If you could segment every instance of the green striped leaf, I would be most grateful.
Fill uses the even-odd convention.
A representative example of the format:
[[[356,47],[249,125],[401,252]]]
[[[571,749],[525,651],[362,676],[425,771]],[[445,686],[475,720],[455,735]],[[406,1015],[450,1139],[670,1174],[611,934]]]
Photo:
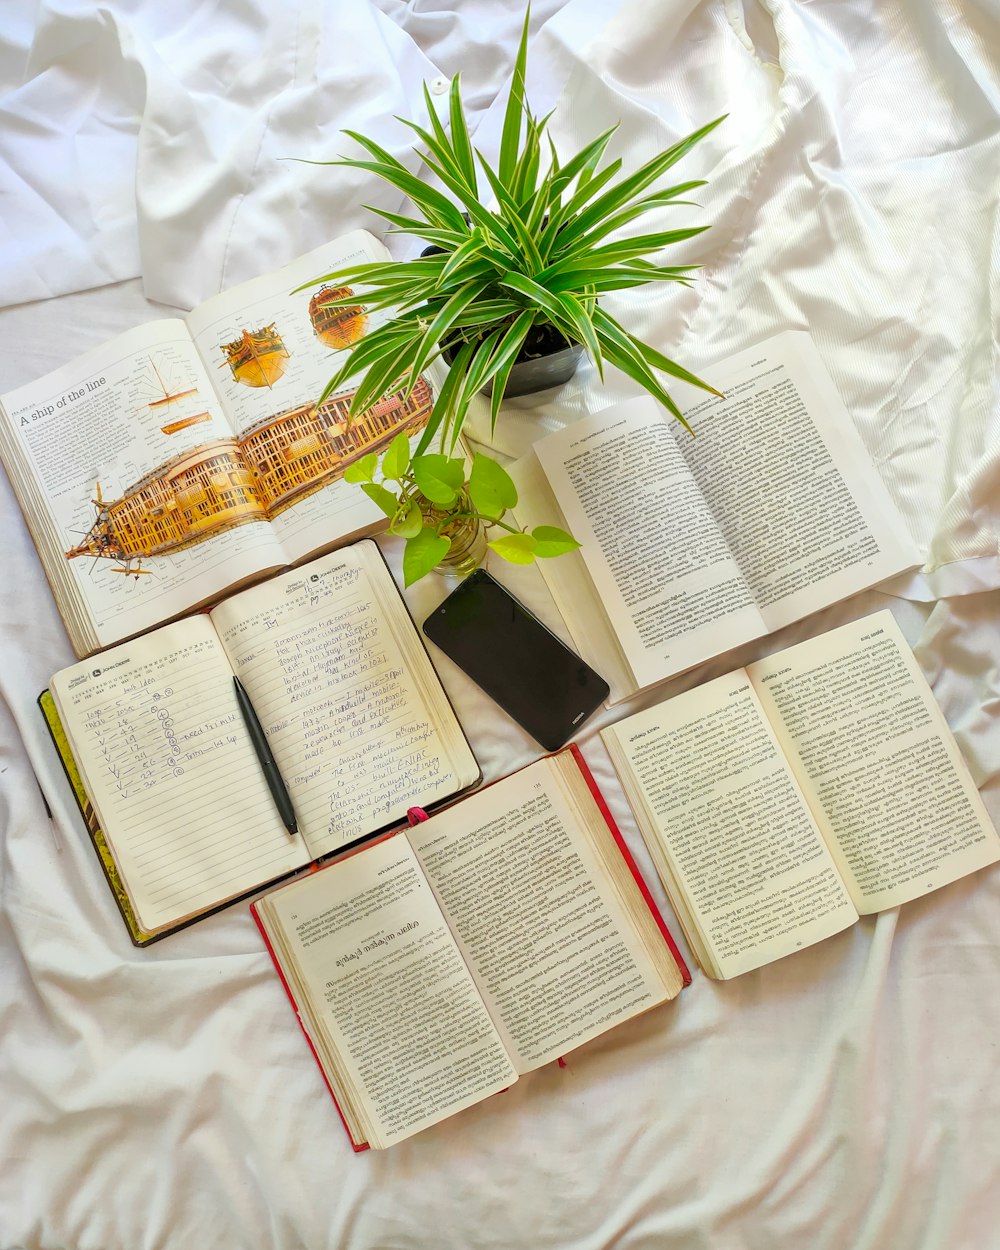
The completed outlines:
[[[704,226],[665,231],[621,240],[596,248],[588,249],[584,254],[589,267],[597,267],[643,257],[649,253],[696,236],[710,227]],[[556,261],[538,276],[540,283],[580,262],[580,254],[575,254]]]
[[[638,351],[618,325],[600,310],[596,310],[594,319],[595,329],[601,342],[606,359],[636,381],[664,406],[690,432],[690,427],[675,403],[656,378]]]
[[[459,209],[441,193],[411,174],[402,166],[395,168],[376,162],[342,159],[338,164],[371,173],[394,186],[413,201],[421,210],[432,224],[459,230],[464,228],[464,222]]]
[[[551,213],[540,244],[540,249],[544,254],[548,254],[557,247],[561,250],[564,246],[563,235],[566,229],[566,223],[573,221],[590,198],[598,193],[602,187],[620,171],[623,162],[617,158],[585,183],[580,182],[575,192],[567,202],[556,207]]]
[[[595,171],[608,145],[621,123],[617,124],[604,132],[578,152],[564,165],[559,170],[550,187],[550,191],[554,197],[558,197],[578,175],[586,171]]]
[[[464,175],[467,184],[473,195],[478,194],[477,179],[473,152],[460,95],[460,74],[456,74],[452,82],[449,101],[449,117],[452,143],[456,160]]]
[[[511,79],[511,84],[502,127],[498,168],[499,178],[510,189],[517,163],[522,119],[525,112],[525,78],[530,9],[526,7],[522,31]]]
[[[473,343],[463,343],[451,364],[446,379],[438,391],[430,416],[413,455],[422,455],[440,430],[442,436],[447,434],[448,426],[454,415],[455,400],[465,374],[466,369],[474,348]]]
[[[511,271],[501,277],[500,284],[525,296],[554,318],[561,318],[563,314],[561,307],[548,290],[537,282],[525,275]]]
[[[458,401],[458,409],[466,409],[470,400],[486,383],[497,370],[490,368],[500,339],[504,331],[504,327],[498,327],[485,338],[473,344],[475,350],[469,364]],[[452,450],[459,433],[458,428],[452,431]]]
[[[580,213],[574,222],[566,228],[567,241],[586,233],[590,228],[632,199],[664,173],[721,123],[724,117],[720,117],[685,138],[647,162],[636,171],[616,184]]]
[[[465,284],[452,295],[429,323],[424,331],[422,340],[417,346],[407,382],[407,387],[412,388],[416,378],[432,357],[437,354],[439,341],[443,339],[464,307],[470,303],[483,288],[484,284],[473,281]]]
[[[622,331],[648,364],[680,380],[700,388],[718,397],[723,398],[723,394],[710,384],[693,374],[664,355],[652,346],[626,331]],[[609,320],[613,320],[608,314],[604,314]]]
[[[574,337],[585,346],[596,366],[599,375],[603,381],[603,362],[600,345],[590,316],[580,301],[570,292],[551,293],[564,312],[564,317],[573,327],[576,333]]]
[[[468,306],[456,320],[454,324],[455,329],[498,322],[519,315],[523,310],[523,305],[512,300],[502,299],[479,299],[472,305]]]
[[[534,240],[522,219],[518,205],[499,179],[488,166],[484,164],[484,171],[497,199],[503,217],[515,234],[528,266],[533,274],[542,268],[542,259]]]

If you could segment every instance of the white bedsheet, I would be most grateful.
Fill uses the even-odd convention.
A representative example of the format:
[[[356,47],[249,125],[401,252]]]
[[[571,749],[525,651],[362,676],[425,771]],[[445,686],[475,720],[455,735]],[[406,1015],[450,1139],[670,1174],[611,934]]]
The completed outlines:
[[[387,1152],[354,1156],[243,904],[141,952],[129,946],[33,702],[71,652],[7,480],[0,474],[0,827],[0,1248],[240,1248],[686,1250],[987,1250],[1000,1244],[1000,869],[989,870],[728,985],[695,977],[676,1003],[617,1030],[500,1096]],[[539,111],[554,105],[553,135],[568,146],[621,118],[619,149],[633,161],[724,111],[730,118],[687,162],[688,176],[710,178],[694,218],[714,228],[676,252],[706,265],[694,291],[644,292],[621,315],[694,370],[783,328],[809,328],[927,562],[924,573],[826,612],[674,683],[675,689],[887,603],[912,641],[996,820],[1000,821],[1000,429],[997,364],[1000,8],[987,0],[724,0],[536,1],[528,84]],[[337,171],[278,159],[335,154],[341,126],[369,129],[400,153],[406,136],[389,114],[420,115],[420,80],[463,71],[482,147],[490,150],[521,16],[501,0],[298,0],[294,3],[6,0],[0,33],[0,391],[30,380],[119,331],[278,264],[365,218],[378,188]],[[532,759],[534,745],[444,660],[441,672],[489,778]],[[621,378],[602,389],[589,369],[556,395],[513,401],[498,433],[498,448],[515,454],[541,429],[629,392]],[[612,717],[605,711],[583,733],[584,750],[658,899],[663,897],[595,732]],[[544,617],[552,612],[536,572],[501,565],[493,570]],[[418,620],[442,597],[445,583],[428,578],[408,595]],[[615,711],[619,715],[671,692],[661,690]],[[55,813],[46,819],[36,776]]]

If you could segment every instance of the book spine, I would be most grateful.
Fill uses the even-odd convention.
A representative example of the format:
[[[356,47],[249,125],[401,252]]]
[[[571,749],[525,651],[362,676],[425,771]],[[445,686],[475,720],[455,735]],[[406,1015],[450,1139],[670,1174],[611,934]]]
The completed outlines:
[[[159,940],[173,930],[150,933],[141,928],[98,819],[85,788],[74,756],[50,691],[46,689],[38,696],[37,703],[45,721],[65,775],[71,789],[92,846],[133,945],[141,949]]]
[[[609,830],[651,913],[682,975],[683,984],[688,987],[691,983],[691,974],[639,869],[596,782],[588,765],[576,743],[571,743],[569,749],[608,826]]]
[[[256,903],[251,903],[250,911],[257,926],[299,1025],[332,1099],[338,1115],[351,1143],[352,1148],[357,1154],[370,1149],[368,1142],[356,1142],[349,1129],[336,1095],[331,1085],[312,1039],[302,1019],[294,994],[281,966],[258,912]]]

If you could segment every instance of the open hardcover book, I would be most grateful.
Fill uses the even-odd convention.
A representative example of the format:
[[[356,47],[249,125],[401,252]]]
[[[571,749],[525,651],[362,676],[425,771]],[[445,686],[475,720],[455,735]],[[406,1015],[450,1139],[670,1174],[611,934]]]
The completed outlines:
[[[712,977],[727,979],[799,950],[847,927],[861,916],[899,905],[1000,860],[1000,841],[942,713],[891,613],[883,611],[810,639],[627,718],[601,732],[671,900],[702,968]]]
[[[477,782],[480,771],[375,542],[362,541],[226,599],[211,612],[175,622],[55,674],[50,691],[71,752],[136,925],[139,945],[404,818],[409,807],[438,803]],[[237,703],[234,674],[247,690],[289,794],[299,831],[291,836],[281,820]]]
[[[356,1149],[387,1147],[505,1088],[519,1077],[677,994],[689,977],[581,755],[573,747],[498,781],[408,829],[266,895],[252,909]]]
[[[579,551],[538,565],[580,655],[609,681],[612,703],[921,563],[809,336],[790,331],[704,371],[726,398],[709,397],[683,383],[674,390],[694,437],[649,398],[633,400],[587,417],[540,440],[515,469],[520,498],[516,511],[520,524],[563,523],[583,545]]]
[[[348,427],[346,416],[353,389],[316,404],[344,349],[390,314],[366,312],[363,303],[336,311],[323,306],[333,295],[349,294],[348,287],[292,293],[294,288],[342,265],[388,256],[382,244],[359,230],[298,259],[289,266],[211,298],[187,316],[142,325],[0,399],[0,451],[78,657],[154,627],[254,579],[384,526],[385,516],[361,491],[341,481],[349,462],[425,425],[432,397],[423,378],[409,397],[391,392]]]

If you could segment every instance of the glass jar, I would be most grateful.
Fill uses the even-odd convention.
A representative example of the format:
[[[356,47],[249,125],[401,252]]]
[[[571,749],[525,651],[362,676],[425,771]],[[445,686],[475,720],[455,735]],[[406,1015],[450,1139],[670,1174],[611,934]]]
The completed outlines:
[[[435,571],[441,574],[453,573],[463,577],[473,571],[481,565],[487,553],[487,537],[484,523],[475,517],[465,517],[444,528],[441,533],[452,541],[449,551],[436,568]]]
[[[463,577],[473,571],[481,565],[487,554],[487,541],[486,526],[477,516],[459,515],[452,521],[441,526],[439,533],[450,540],[451,545],[447,553],[433,571],[441,575],[456,574]],[[472,511],[472,504],[464,490],[453,509],[430,510],[424,515],[435,523],[444,520],[451,512],[464,513]]]

